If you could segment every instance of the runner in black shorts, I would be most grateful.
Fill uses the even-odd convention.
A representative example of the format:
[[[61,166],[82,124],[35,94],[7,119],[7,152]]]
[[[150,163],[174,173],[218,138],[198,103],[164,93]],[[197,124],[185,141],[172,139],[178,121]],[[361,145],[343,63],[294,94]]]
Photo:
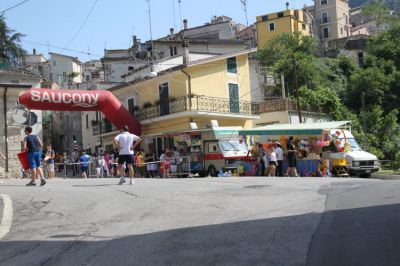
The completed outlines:
[[[130,180],[130,184],[133,184],[134,169],[133,168],[133,158],[134,150],[140,143],[141,138],[133,134],[129,133],[129,129],[128,126],[124,126],[121,130],[120,134],[115,137],[114,143],[119,151],[118,161],[120,177],[119,186],[126,182],[125,177],[124,164],[129,170]]]

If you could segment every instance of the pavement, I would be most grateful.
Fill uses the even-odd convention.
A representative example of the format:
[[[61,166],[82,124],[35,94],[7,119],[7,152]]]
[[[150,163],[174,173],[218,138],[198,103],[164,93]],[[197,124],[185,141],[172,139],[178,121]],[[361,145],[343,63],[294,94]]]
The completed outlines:
[[[25,187],[26,180],[6,180],[0,187],[0,194],[11,196],[14,211],[11,230],[0,242],[0,265],[397,265],[400,260],[399,222],[400,210],[399,181],[387,181],[371,179],[299,178],[267,178],[257,177],[233,178],[168,179],[137,179],[136,184],[117,186],[117,179],[52,179],[43,187]]]

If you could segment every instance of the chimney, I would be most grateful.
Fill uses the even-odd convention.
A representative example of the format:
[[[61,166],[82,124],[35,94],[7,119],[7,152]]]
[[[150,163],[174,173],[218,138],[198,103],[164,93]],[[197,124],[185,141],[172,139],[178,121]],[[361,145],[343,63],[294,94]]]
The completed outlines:
[[[184,18],[183,23],[184,30],[187,30],[188,28],[188,21],[189,20],[185,19]]]
[[[133,46],[137,51],[137,37],[138,36],[134,35],[132,36]]]
[[[185,65],[189,63],[190,62],[189,53],[189,41],[185,40],[182,41],[183,57],[183,64]]]
[[[174,33],[174,28],[170,28],[170,39],[173,39]]]
[[[33,48],[33,55],[36,55],[36,50],[37,49]]]
[[[289,10],[289,2],[286,2],[286,10]]]

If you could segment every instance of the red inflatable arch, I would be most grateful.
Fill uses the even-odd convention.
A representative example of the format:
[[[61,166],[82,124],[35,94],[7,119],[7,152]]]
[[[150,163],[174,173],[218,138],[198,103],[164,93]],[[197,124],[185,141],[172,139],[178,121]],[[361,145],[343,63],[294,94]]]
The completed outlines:
[[[83,90],[57,90],[33,88],[22,93],[19,97],[19,103],[26,106],[31,109],[41,110],[64,111],[101,111],[108,120],[119,129],[128,124],[130,132],[140,136],[141,134],[141,125],[134,117],[111,92],[104,90],[95,90],[91,91]]]

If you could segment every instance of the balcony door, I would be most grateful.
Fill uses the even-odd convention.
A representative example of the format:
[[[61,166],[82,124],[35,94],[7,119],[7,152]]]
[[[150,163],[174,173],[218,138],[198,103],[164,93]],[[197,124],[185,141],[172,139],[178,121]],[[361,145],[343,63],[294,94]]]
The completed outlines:
[[[229,98],[230,112],[233,113],[239,113],[239,89],[237,84],[233,84],[229,83]]]
[[[170,114],[169,101],[169,92],[168,83],[164,83],[159,86],[159,90],[160,108],[160,116],[162,116]]]

